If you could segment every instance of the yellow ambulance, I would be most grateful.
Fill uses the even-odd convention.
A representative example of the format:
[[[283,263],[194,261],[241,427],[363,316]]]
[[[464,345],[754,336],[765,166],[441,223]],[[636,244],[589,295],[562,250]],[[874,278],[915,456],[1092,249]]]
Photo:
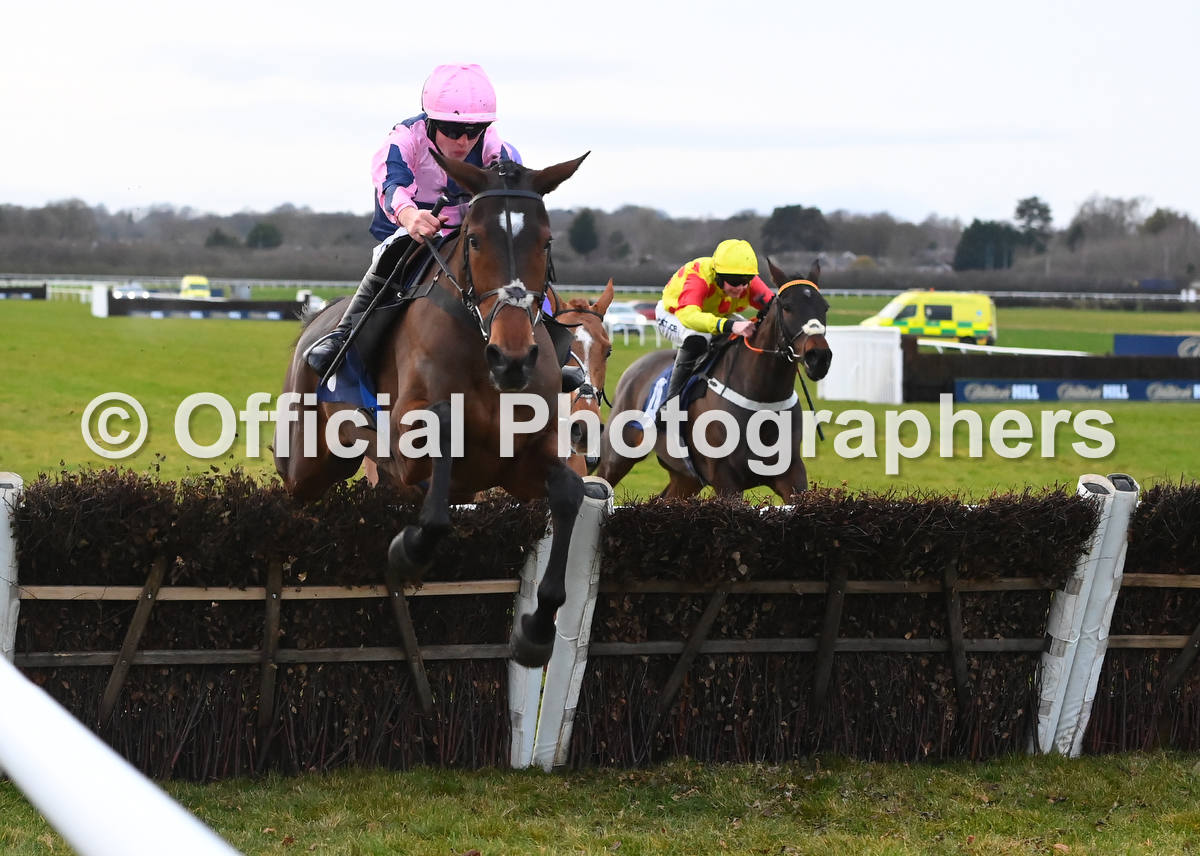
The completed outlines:
[[[181,278],[180,289],[180,296],[184,298],[211,298],[212,294],[210,284],[207,277],[198,275],[186,275]]]
[[[995,305],[990,297],[981,293],[923,290],[912,290],[900,293],[875,315],[860,322],[861,326],[884,327],[898,327],[902,333],[934,338],[954,339],[960,342],[995,345],[997,332]]]

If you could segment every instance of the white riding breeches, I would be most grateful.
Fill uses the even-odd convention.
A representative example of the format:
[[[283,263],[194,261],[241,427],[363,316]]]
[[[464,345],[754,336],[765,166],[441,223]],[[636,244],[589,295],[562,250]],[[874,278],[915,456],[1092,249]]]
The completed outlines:
[[[655,312],[657,328],[660,335],[678,348],[684,339],[693,336],[698,336],[707,340],[711,340],[711,334],[696,331],[687,327],[672,313],[666,310],[661,299],[656,306]]]

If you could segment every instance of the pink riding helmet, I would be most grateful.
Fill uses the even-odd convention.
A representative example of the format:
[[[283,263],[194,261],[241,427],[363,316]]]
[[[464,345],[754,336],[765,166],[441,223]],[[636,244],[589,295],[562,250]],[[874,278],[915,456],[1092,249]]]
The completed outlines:
[[[492,85],[481,67],[476,64],[461,65],[441,65],[436,67],[424,84],[422,92],[422,109],[431,119],[467,123],[496,121],[496,96]]]

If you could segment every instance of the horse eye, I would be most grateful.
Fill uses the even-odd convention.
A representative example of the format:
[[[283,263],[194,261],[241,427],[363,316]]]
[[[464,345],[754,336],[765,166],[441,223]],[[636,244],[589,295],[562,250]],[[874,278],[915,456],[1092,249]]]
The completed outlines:
[[[612,353],[613,352],[611,347],[606,351],[605,358],[606,360],[611,357]]]
[[[467,239],[469,247],[474,250],[478,250],[480,245],[478,237],[474,234],[470,234]]]

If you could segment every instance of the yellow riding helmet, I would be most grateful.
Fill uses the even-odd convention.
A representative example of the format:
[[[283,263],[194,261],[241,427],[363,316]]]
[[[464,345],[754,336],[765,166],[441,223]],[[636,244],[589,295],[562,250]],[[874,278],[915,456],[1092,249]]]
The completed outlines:
[[[721,242],[717,247],[712,256],[714,271],[721,274],[757,276],[758,268],[756,255],[751,246],[746,240],[730,239]]]

